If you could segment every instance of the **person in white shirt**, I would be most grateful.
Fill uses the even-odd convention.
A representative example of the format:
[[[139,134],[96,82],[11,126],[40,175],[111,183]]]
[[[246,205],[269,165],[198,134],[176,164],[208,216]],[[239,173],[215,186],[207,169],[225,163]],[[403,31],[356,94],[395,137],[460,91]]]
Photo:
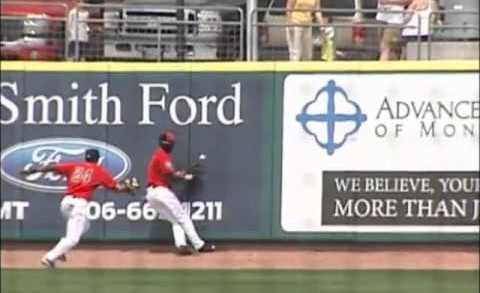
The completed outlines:
[[[434,20],[435,16],[436,15],[432,15],[433,12],[438,10],[438,3],[434,0],[413,0],[409,6],[407,10],[413,14],[407,15],[406,24],[402,31],[402,37],[406,40],[410,39],[416,41],[419,35],[421,40],[425,39],[429,33],[429,28],[430,22]]]
[[[68,51],[68,56],[70,60],[75,59],[77,52],[77,42],[78,44],[78,56],[80,60],[84,60],[87,54],[89,38],[89,27],[88,23],[89,13],[87,10],[80,8],[76,6],[69,11],[67,21],[67,29]]]

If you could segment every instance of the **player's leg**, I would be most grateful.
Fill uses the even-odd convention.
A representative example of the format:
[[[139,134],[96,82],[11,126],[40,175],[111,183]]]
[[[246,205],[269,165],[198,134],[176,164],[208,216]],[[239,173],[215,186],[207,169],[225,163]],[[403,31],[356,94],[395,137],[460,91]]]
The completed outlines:
[[[197,250],[204,248],[205,243],[198,235],[192,222],[188,216],[187,213],[175,195],[168,188],[158,187],[149,192],[147,195],[147,200],[151,201],[151,206],[166,219],[173,224],[179,224],[182,228],[191,244]]]
[[[196,249],[201,248],[205,243],[198,235],[192,221],[189,218],[181,205],[178,201],[171,198],[166,199],[165,196],[160,204],[160,209],[167,219],[174,225],[176,224],[179,225],[186,235],[192,245]]]
[[[67,232],[65,236],[59,241],[55,247],[48,252],[44,257],[44,259],[51,263],[53,263],[60,258],[60,259],[69,251],[79,243],[82,233],[85,220],[81,217],[77,216],[72,216],[67,222]]]
[[[82,199],[73,199],[73,209],[71,209],[71,212],[67,221],[66,230],[66,235],[58,243],[55,247],[45,254],[41,262],[49,266],[54,266],[55,261],[60,258],[77,245],[80,240],[82,235],[88,230],[89,224],[88,220],[86,216],[86,211],[87,201]],[[65,204],[72,204],[71,200]]]
[[[146,197],[151,207],[155,209],[160,216],[162,218],[172,223],[172,229],[175,236],[178,231],[178,227],[186,234],[193,246],[197,245],[201,247],[204,243],[204,241],[200,239],[194,228],[192,222],[191,226],[185,229],[185,225],[180,222],[177,215],[184,211],[182,206],[176,197],[171,191],[166,188],[160,187],[149,189]],[[172,196],[175,198],[174,200]]]
[[[172,229],[174,240],[175,245],[177,248],[188,245],[187,244],[187,241],[186,236],[183,229],[180,225],[176,223],[172,223]]]
[[[61,212],[64,218],[67,220],[69,219],[72,213],[74,206],[75,205],[71,202],[73,201],[74,203],[74,199],[71,197],[69,197],[66,204],[61,205]],[[65,254],[61,254],[56,260],[60,261],[61,262],[66,262],[67,260],[67,258]],[[84,234],[88,231],[90,226],[89,221],[86,221],[84,227],[82,234]]]
[[[62,200],[60,206],[60,211],[62,215],[67,222],[68,224],[68,221],[71,216],[72,211],[74,207],[74,199],[70,196],[65,196]],[[50,267],[54,267],[54,259],[51,259],[47,257],[48,253],[49,252],[43,256],[41,261],[43,265]],[[51,251],[53,250],[59,245],[63,238],[61,238],[59,242],[57,244]],[[60,260],[63,256],[59,256]]]
[[[171,222],[172,226],[172,230],[174,239],[175,246],[178,254],[181,255],[189,255],[193,254],[193,250],[192,249],[187,243],[186,235],[181,225],[180,224]]]
[[[175,247],[180,248],[178,247],[186,246],[187,244],[187,239],[182,227],[177,223],[171,223],[172,225],[172,229]],[[152,206],[152,201],[149,201],[149,205],[158,213],[158,219],[165,220],[171,222],[164,215],[163,211],[160,209],[162,209],[157,203],[156,205],[154,202]]]
[[[68,196],[64,198],[60,207],[60,210],[63,217],[66,221],[68,220],[72,212],[74,206],[73,203],[73,198],[69,196]],[[57,258],[58,261],[65,262],[67,261],[66,255],[62,255]]]
[[[73,197],[69,196],[65,196],[62,201],[60,206],[60,210],[62,215],[65,220],[68,220],[70,217],[72,213],[74,206],[75,201]]]
[[[204,240],[201,239],[197,233],[193,223],[189,216],[187,211],[182,205],[175,194],[171,190],[167,190],[162,196],[163,202],[165,204],[166,208],[171,214],[173,217],[173,222],[177,222],[181,226],[183,230],[193,247],[197,250],[201,252],[209,252],[215,250],[215,246],[210,244],[206,244]]]
[[[177,223],[172,220],[173,216],[169,213],[165,211],[165,207],[161,202],[153,188],[147,190],[147,194],[146,198],[150,206],[158,213],[159,219],[168,220],[172,225],[172,230],[174,239],[174,243],[177,250],[178,254],[183,255],[188,255],[192,253],[191,249],[188,245],[185,233],[182,227]]]

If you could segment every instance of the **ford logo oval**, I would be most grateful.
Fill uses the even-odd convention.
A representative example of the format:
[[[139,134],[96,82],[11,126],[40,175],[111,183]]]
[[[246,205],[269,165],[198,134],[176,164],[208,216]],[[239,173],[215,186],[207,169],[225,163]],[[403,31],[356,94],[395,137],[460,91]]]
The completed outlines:
[[[111,145],[104,142],[93,140],[77,138],[49,138],[25,142],[14,145],[2,151],[0,156],[1,168],[1,178],[10,183],[20,187],[36,191],[62,193],[66,188],[66,179],[62,176],[51,172],[47,173],[37,173],[23,177],[19,175],[19,171],[28,168],[33,165],[45,166],[49,164],[70,161],[84,161],[84,153],[87,148],[95,148],[99,150],[100,154],[99,164],[103,165],[111,172],[115,179],[121,179],[129,173],[131,166],[131,160],[123,151]]]

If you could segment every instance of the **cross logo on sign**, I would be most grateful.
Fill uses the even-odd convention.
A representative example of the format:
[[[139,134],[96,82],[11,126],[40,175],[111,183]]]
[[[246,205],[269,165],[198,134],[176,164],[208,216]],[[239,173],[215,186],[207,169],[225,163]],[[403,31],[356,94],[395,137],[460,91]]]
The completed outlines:
[[[314,99],[303,106],[301,113],[296,116],[296,120],[301,124],[305,132],[312,136],[318,145],[326,150],[328,155],[333,155],[336,149],[342,147],[347,140],[349,136],[358,131],[362,123],[367,120],[367,115],[363,114],[358,104],[350,100],[344,89],[337,86],[334,80],[330,80],[327,84],[319,90]],[[352,126],[346,130],[344,126],[338,131],[338,125],[343,124],[350,123]],[[318,108],[325,108],[326,101],[326,112],[318,112]],[[318,127],[318,123],[325,124],[326,130],[322,127]]]

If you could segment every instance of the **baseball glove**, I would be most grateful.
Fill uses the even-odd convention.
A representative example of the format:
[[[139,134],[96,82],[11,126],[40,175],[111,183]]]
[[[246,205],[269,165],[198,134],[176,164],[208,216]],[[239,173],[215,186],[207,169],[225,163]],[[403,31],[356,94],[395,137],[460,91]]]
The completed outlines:
[[[133,178],[125,178],[123,182],[130,192],[133,192],[137,190],[140,186],[137,178],[135,177],[131,177]]]

